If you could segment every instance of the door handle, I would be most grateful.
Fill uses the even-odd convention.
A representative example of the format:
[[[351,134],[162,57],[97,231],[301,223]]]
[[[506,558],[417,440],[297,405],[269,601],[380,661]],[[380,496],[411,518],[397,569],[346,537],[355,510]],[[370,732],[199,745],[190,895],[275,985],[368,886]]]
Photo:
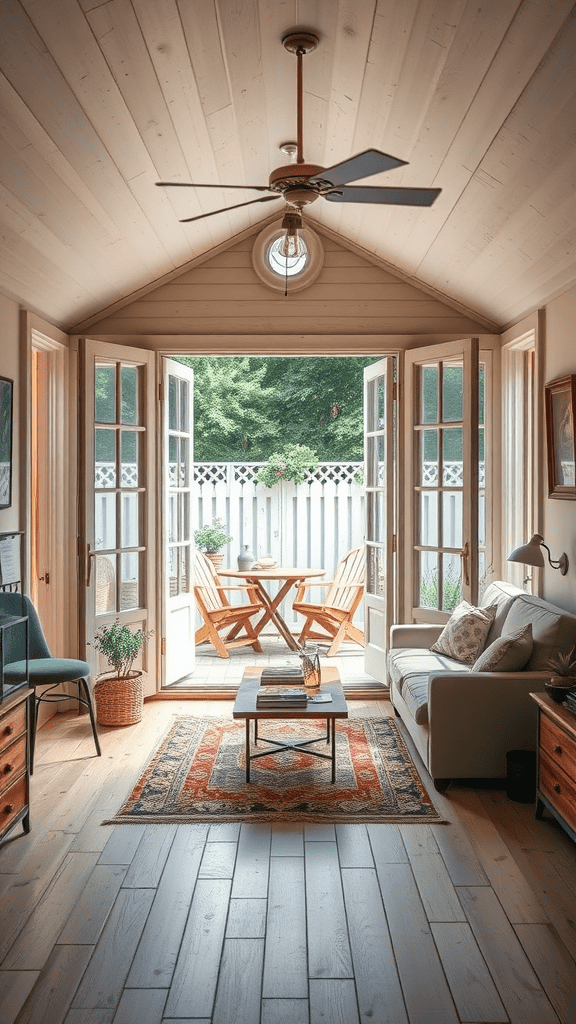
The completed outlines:
[[[86,585],[87,589],[90,586],[93,560],[97,553],[93,551],[92,552],[90,543],[87,543],[87,551],[86,574]]]
[[[460,553],[460,557],[462,562],[462,570],[464,578],[464,582],[467,587],[470,581],[469,576],[469,567],[468,562],[470,555],[470,551],[469,544],[467,541]]]

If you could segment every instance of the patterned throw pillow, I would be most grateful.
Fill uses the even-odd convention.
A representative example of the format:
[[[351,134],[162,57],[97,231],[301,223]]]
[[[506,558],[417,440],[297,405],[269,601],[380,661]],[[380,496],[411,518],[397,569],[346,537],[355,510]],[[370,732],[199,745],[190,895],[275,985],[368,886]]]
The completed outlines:
[[[526,665],[531,655],[533,647],[532,624],[528,623],[525,627],[507,635],[502,636],[496,640],[482,653],[473,666],[473,672],[488,671],[514,672],[522,670]]]
[[[467,601],[462,601],[453,611],[437,641],[432,645],[431,650],[437,653],[446,655],[465,664],[471,665],[475,662],[483,647],[489,630],[497,610],[496,605],[480,608],[472,606]]]

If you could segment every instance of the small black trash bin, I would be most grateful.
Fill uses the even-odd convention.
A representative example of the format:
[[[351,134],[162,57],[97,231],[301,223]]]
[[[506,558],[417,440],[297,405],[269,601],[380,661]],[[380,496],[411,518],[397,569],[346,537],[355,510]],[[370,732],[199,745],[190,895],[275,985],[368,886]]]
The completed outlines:
[[[519,750],[513,750],[506,753],[507,765],[507,779],[506,794],[509,799],[519,802],[529,803],[535,801],[536,789],[536,755],[535,751]]]

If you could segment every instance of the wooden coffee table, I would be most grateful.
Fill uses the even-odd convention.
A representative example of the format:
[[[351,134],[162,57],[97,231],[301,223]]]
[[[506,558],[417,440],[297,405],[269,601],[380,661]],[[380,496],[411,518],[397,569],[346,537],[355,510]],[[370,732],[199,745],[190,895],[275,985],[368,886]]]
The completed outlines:
[[[331,761],[331,782],[335,783],[336,761],[335,724],[338,718],[348,718],[348,709],[338,671],[335,667],[322,667],[321,684],[321,692],[331,692],[332,701],[325,704],[308,703],[307,707],[302,709],[286,709],[280,708],[264,709],[256,707],[256,693],[260,686],[261,667],[247,667],[237,694],[232,714],[234,719],[244,719],[246,724],[246,783],[250,782],[250,763],[273,752],[269,749],[251,754],[250,722],[254,720],[254,746],[261,740],[274,746],[274,752],[291,749],[296,750],[305,749],[313,756]],[[263,719],[267,720],[326,719],[326,735],[320,736],[314,739],[290,743],[282,742],[258,735],[258,722]],[[316,743],[324,739],[330,747],[330,753],[326,754],[310,748],[310,744]]]

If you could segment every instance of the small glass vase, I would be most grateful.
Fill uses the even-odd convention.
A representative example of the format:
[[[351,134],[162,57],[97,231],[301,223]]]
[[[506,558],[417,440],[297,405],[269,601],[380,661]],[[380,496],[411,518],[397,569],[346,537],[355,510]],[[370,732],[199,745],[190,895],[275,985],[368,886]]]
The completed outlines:
[[[321,672],[318,646],[309,644],[298,652],[304,677],[304,685],[307,690],[316,691],[320,690],[321,678]]]

